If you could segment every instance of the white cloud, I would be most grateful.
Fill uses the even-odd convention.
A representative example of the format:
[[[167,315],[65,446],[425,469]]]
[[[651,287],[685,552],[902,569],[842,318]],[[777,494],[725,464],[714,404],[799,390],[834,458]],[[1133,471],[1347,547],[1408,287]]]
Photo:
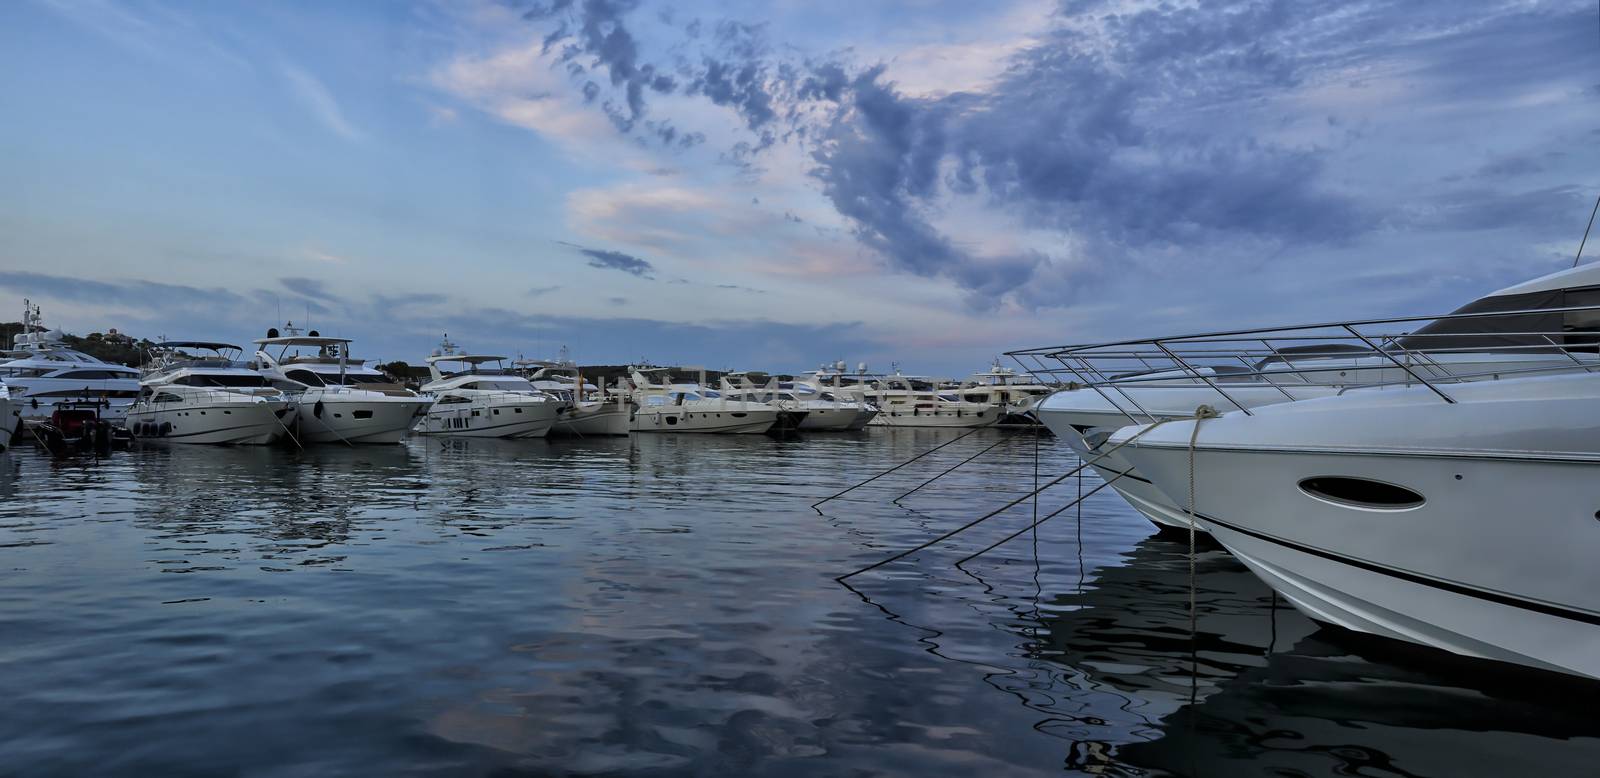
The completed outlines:
[[[608,146],[617,146],[617,133],[595,107],[585,105],[573,96],[574,88],[541,54],[539,42],[535,39],[508,47],[487,56],[461,56],[434,70],[429,80],[433,86],[503,122],[530,130],[572,151],[592,150],[598,142]]]
[[[318,120],[333,132],[349,140],[361,140],[365,135],[347,120],[337,101],[323,83],[310,73],[296,66],[284,64],[282,70],[297,100]]]

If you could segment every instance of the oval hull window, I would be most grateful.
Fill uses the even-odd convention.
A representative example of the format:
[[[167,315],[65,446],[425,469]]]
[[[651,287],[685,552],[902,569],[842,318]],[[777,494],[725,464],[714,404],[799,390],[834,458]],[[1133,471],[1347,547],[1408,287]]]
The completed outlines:
[[[1371,510],[1397,511],[1413,509],[1424,504],[1425,498],[1420,494],[1404,487],[1384,482],[1361,478],[1338,476],[1318,476],[1299,481],[1299,488],[1311,497],[1342,506]]]

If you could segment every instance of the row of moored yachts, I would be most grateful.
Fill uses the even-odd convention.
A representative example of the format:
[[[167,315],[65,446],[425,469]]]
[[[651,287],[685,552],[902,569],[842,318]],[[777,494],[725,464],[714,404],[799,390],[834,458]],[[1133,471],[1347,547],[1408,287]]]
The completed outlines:
[[[943,386],[912,376],[845,373],[840,364],[783,380],[734,373],[721,378],[716,389],[697,381],[674,380],[666,368],[631,368],[629,376],[605,387],[586,380],[574,364],[464,353],[447,339],[426,361],[429,378],[415,389],[349,354],[350,341],[292,327],[270,329],[247,361],[238,345],[207,341],[165,341],[150,350],[142,370],[106,362],[62,345],[59,334],[42,328],[37,307],[29,305],[10,360],[0,364],[0,411],[17,421],[0,426],[0,449],[31,423],[33,437],[60,447],[108,442],[110,434],[175,443],[239,445],[396,443],[409,434],[483,438],[624,435],[637,432],[764,433],[772,430],[845,431],[871,426],[976,427],[1021,420],[1049,389],[998,366],[960,383]]]
[[[1587,264],[1486,295],[1443,317],[1356,321],[1017,351],[1011,356],[1066,385],[1037,405],[1037,415],[1136,509],[1160,527],[1208,533],[1297,608],[1322,623],[1535,668],[1600,678],[1600,404],[1600,268]]]

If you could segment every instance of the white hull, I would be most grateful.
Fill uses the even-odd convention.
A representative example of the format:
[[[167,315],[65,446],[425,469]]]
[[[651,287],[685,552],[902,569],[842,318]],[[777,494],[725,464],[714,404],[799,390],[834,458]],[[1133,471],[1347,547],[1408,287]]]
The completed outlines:
[[[481,438],[536,438],[546,436],[557,421],[556,404],[553,400],[538,400],[529,402],[512,402],[435,404],[415,427],[420,434]]]
[[[21,418],[20,409],[12,399],[0,397],[0,453],[11,447],[14,435],[21,427]]]
[[[1039,401],[1032,410],[1042,423],[1086,461],[1094,458],[1110,447],[1103,445],[1091,451],[1081,429],[1109,432],[1134,422],[1134,417],[1117,409],[1122,408],[1143,418],[1144,412],[1162,419],[1190,417],[1198,407],[1207,404],[1224,413],[1234,407],[1230,401],[1208,386],[1130,387],[1121,394],[1111,390],[1079,389],[1060,391]],[[1096,460],[1090,467],[1134,508],[1159,528],[1188,531],[1190,521],[1184,508],[1174,503],[1118,451]],[[1334,387],[1290,386],[1284,391],[1269,387],[1231,385],[1227,395],[1250,409],[1289,401],[1286,391],[1297,400],[1336,394]]]
[[[342,393],[324,394],[312,390],[302,394],[297,404],[299,413],[297,436],[301,444],[325,443],[374,444],[393,444],[401,441],[413,424],[416,413],[428,404],[422,398],[402,398],[374,400],[349,398]]]
[[[679,408],[645,406],[634,413],[629,429],[634,432],[742,434],[760,434],[769,431],[777,420],[777,410],[724,411],[716,410],[686,410]]]
[[[829,407],[824,403],[816,403],[799,408],[807,414],[800,422],[797,429],[805,431],[841,431],[861,429],[872,416],[863,416],[863,412],[854,407]]]
[[[551,435],[562,435],[586,437],[593,436],[610,436],[625,435],[629,434],[631,410],[628,406],[608,403],[598,409],[579,409],[560,416],[551,430]]]
[[[286,428],[276,412],[285,408],[283,403],[240,402],[200,406],[179,404],[187,407],[149,409],[147,405],[142,405],[129,412],[126,420],[128,429],[140,440],[152,440],[173,443],[215,445],[269,445],[287,436]]]
[[[931,411],[884,408],[868,422],[868,426],[906,427],[967,428],[985,427],[996,424],[1003,414],[1000,408],[989,407],[971,412],[964,411],[942,410]]]
[[[1498,389],[1484,384],[1452,386],[1459,404],[1373,401],[1312,401],[1247,418],[1238,413],[1202,422],[1194,473],[1197,510],[1215,538],[1302,611],[1318,621],[1470,655],[1600,679],[1600,529],[1595,526],[1595,508],[1600,505],[1600,426],[1593,419],[1594,396],[1560,396],[1561,386],[1551,383],[1557,396],[1472,398]],[[1193,422],[1172,422],[1122,449],[1168,496],[1187,495],[1190,475],[1188,441]],[[1383,508],[1316,497],[1302,482],[1331,477],[1362,479],[1400,486],[1421,496],[1421,504]],[[1291,448],[1291,441],[1315,442],[1315,447]],[[1112,440],[1124,439],[1138,428],[1128,428]]]

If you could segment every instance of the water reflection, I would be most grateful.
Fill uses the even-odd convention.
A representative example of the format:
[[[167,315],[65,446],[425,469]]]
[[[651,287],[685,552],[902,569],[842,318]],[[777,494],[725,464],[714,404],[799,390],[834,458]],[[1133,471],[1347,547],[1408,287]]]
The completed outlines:
[[[889,500],[1000,438],[988,431],[814,512],[810,503],[950,438],[948,431],[879,431],[798,439],[669,435],[558,441],[412,441],[402,446],[292,450],[148,446],[94,465],[64,464],[20,450],[0,460],[0,696],[0,757],[18,774],[310,773],[959,774],[1150,773],[1459,774],[1479,765],[1579,772],[1593,762],[1591,686],[1562,680],[1553,686],[1490,667],[1329,640],[1219,549],[1202,547],[1193,561],[1198,630],[1189,633],[1190,554],[1184,541],[1148,536],[1148,525],[1107,492],[960,570],[952,562],[1025,524],[1033,506],[839,587],[832,577],[910,547],[1026,492],[1033,482],[1034,447],[1016,442],[894,504]],[[1047,477],[1071,467],[1070,453],[1043,445],[1038,470]],[[1041,513],[1061,505],[1075,483],[1041,501]]]

